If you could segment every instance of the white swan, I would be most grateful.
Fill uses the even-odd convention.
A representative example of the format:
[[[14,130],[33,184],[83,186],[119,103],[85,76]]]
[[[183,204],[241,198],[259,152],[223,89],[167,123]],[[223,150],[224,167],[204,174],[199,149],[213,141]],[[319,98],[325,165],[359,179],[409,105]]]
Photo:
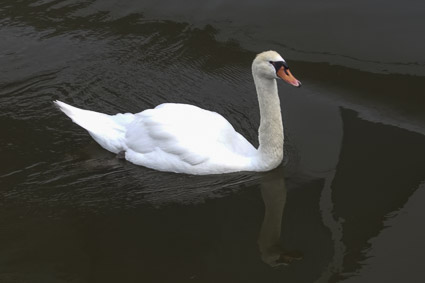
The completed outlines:
[[[168,103],[134,114],[127,113],[123,114],[109,115],[92,111],[79,109],[59,101],[55,101],[56,105],[77,124],[86,129],[93,138],[105,149],[114,153],[125,153],[125,159],[135,164],[162,171],[192,174],[216,174],[243,171],[267,171],[276,167],[281,163],[283,156],[283,130],[280,103],[277,90],[276,79],[279,77],[293,86],[299,87],[301,83],[293,77],[284,59],[277,53],[273,51],[267,51],[257,55],[252,64],[252,72],[258,96],[261,120],[259,130],[259,148],[255,149],[243,136],[236,132],[229,122],[219,114],[190,105]]]

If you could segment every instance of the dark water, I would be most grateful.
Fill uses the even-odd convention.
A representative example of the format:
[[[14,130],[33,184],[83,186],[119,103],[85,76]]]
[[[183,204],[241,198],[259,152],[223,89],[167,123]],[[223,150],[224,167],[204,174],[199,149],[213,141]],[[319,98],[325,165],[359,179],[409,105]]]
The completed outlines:
[[[190,1],[59,1],[1,0],[0,5],[0,266],[0,282],[392,282],[424,282],[425,238],[425,165],[425,36],[425,6],[422,1],[310,1]],[[274,48],[287,59],[295,76],[303,82],[303,88],[297,89],[279,83],[284,119],[286,164],[269,173],[241,173],[218,176],[191,176],[157,172],[121,161],[99,147],[86,133],[53,107],[52,100],[59,99],[74,105],[106,113],[137,112],[164,102],[191,103],[221,113],[253,144],[257,144],[259,116],[250,67],[256,52]]]

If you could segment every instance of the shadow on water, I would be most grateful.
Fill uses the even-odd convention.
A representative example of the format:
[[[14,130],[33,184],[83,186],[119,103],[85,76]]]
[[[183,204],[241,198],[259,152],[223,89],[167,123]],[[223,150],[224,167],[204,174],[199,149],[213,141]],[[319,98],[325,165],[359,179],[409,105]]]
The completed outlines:
[[[341,153],[332,187],[332,201],[334,205],[334,216],[343,220],[341,227],[343,234],[341,241],[345,247],[345,252],[342,271],[347,278],[355,271],[362,267],[360,262],[365,259],[367,251],[371,246],[369,241],[380,233],[385,227],[385,220],[394,216],[392,213],[399,211],[424,181],[424,172],[421,168],[425,161],[425,137],[417,133],[406,131],[396,127],[385,126],[360,119],[356,113],[350,110],[342,109],[342,116],[344,123],[344,135]],[[414,237],[408,236],[410,241],[416,241]],[[406,245],[401,238],[400,245]],[[339,281],[337,275],[334,282]],[[394,261],[389,257],[388,261]]]
[[[424,134],[425,124],[425,114],[423,110],[424,99],[423,94],[425,87],[425,81],[422,76],[415,76],[395,74],[373,74],[352,69],[340,66],[330,66],[324,63],[318,63],[314,64],[306,62],[296,62],[295,67],[301,71],[304,79],[315,85],[319,84],[327,89],[326,96],[347,108],[355,109],[364,118],[377,122],[381,122],[394,125]]]

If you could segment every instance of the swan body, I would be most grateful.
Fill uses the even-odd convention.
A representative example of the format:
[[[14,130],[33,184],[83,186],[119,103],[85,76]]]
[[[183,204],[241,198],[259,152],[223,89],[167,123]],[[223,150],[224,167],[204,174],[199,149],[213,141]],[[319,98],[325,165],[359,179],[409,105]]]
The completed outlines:
[[[166,103],[159,105],[153,109],[148,109],[136,114],[127,113],[123,114],[110,115],[77,108],[60,101],[53,102],[77,124],[87,130],[97,143],[107,150],[116,153],[125,152],[125,159],[135,164],[162,171],[202,175],[227,173],[242,171],[265,171],[273,169],[281,163],[283,156],[283,130],[279,98],[277,92],[276,78],[280,77],[294,86],[300,86],[300,82],[293,77],[285,62],[279,54],[273,51],[259,53],[253,63],[252,70],[260,107],[259,148],[257,149],[240,134],[236,132],[230,123],[218,113],[202,109],[196,106],[185,104]]]

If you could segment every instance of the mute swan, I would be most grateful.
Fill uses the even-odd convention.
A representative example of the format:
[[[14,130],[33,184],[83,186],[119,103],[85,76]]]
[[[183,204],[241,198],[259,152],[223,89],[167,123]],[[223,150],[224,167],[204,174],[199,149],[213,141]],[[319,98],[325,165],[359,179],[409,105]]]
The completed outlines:
[[[130,113],[111,115],[80,109],[59,101],[54,102],[59,108],[77,124],[87,130],[97,143],[107,150],[117,154],[124,153],[125,159],[135,164],[162,171],[202,175],[227,173],[241,171],[267,171],[276,167],[281,163],[283,156],[283,130],[280,103],[278,95],[276,79],[280,77],[288,83],[298,88],[302,84],[292,75],[285,60],[275,51],[267,51],[257,55],[252,64],[252,72],[257,92],[261,117],[259,129],[259,148],[255,149],[242,135],[235,131],[229,122],[219,114],[192,105],[168,103],[162,104],[152,109],[148,109],[136,114]]]

